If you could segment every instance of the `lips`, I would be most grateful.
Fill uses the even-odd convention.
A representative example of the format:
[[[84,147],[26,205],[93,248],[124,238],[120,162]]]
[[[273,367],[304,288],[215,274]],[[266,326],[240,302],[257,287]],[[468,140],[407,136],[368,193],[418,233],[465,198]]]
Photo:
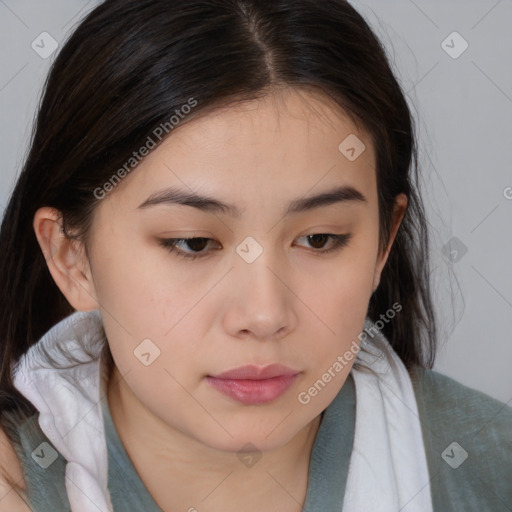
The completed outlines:
[[[275,377],[296,375],[300,372],[298,371],[286,366],[278,364],[274,364],[263,367],[259,367],[254,365],[249,365],[243,366],[212,376],[213,378],[222,379],[258,380],[274,378]]]
[[[289,389],[300,372],[291,368],[277,364],[264,367],[258,367],[253,365],[249,365],[233,369],[214,376],[208,376],[207,381],[213,388],[225,395],[245,405],[255,405],[267,403],[275,400],[282,395]]]

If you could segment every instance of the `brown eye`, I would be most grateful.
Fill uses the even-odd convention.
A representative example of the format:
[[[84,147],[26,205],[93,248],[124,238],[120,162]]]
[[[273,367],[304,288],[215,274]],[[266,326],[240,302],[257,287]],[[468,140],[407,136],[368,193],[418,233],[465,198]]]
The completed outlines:
[[[207,245],[209,239],[205,238],[192,238],[186,240],[186,244],[193,252],[199,251],[199,252],[203,250]]]
[[[159,244],[170,252],[175,254],[180,257],[191,260],[198,258],[207,257],[211,251],[207,250],[208,244],[216,241],[212,239],[203,237],[193,237],[195,238],[161,239]],[[320,234],[313,234],[302,237],[307,239],[308,243],[313,250],[314,254],[319,256],[339,250],[347,245],[352,235],[348,234],[339,235],[318,233]],[[323,248],[331,241],[330,247],[326,249]]]
[[[313,248],[318,249],[319,249],[323,248],[328,241],[329,239],[329,235],[323,234],[315,234],[313,235],[309,235],[308,238],[309,242]]]
[[[306,238],[308,243],[311,248],[315,249],[314,253],[319,256],[339,250],[340,250],[347,245],[353,234],[344,234],[340,235],[319,233],[320,234],[313,234],[302,237],[302,238]],[[328,249],[323,249],[329,241],[331,239],[331,245]]]
[[[203,250],[208,246],[208,242],[213,242],[214,240],[202,237],[194,237],[196,238],[164,239],[160,240],[160,245],[172,253],[174,253],[178,256],[189,259],[195,259],[199,257],[204,257],[208,255],[208,251]]]

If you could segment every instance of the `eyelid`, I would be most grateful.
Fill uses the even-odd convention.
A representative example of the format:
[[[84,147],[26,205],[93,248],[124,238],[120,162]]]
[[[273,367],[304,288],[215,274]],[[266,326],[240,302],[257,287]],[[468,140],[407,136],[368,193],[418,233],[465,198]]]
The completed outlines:
[[[199,258],[203,258],[207,257],[210,253],[190,253],[180,250],[176,249],[177,243],[182,242],[186,242],[192,240],[204,239],[209,242],[214,240],[208,237],[194,236],[195,237],[181,238],[174,238],[160,239],[159,242],[161,246],[162,246],[170,252],[176,255],[176,256],[191,260]]]
[[[215,242],[215,240],[207,237],[195,236],[196,237],[182,238],[175,238],[159,239],[160,245],[177,256],[190,260],[194,260],[198,258],[207,258],[212,252],[202,252],[192,253],[176,249],[176,245],[181,242],[185,242],[192,240],[196,240],[200,239],[209,242]],[[315,256],[320,256],[334,252],[339,251],[345,247],[352,238],[352,233],[340,234],[319,232],[303,235],[298,239],[322,235],[328,237],[332,242],[332,247],[328,249],[318,249],[310,248],[310,252]]]
[[[320,256],[341,250],[343,248],[346,246],[352,237],[352,233],[339,234],[327,233],[312,233],[298,238],[306,238],[310,236],[314,236],[323,235],[328,237],[333,240],[332,247],[328,249],[324,249],[316,250],[313,247],[311,251],[315,256]]]

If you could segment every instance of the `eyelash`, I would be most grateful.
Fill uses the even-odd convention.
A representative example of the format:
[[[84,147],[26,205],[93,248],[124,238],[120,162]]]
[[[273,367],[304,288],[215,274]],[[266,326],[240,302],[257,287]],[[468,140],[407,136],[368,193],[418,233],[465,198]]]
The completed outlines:
[[[192,238],[186,238],[164,239],[160,239],[160,245],[177,256],[190,260],[194,260],[198,258],[206,257],[209,254],[204,252],[195,254],[187,253],[176,248],[177,244],[181,242],[185,243],[194,240],[206,240],[210,241],[211,239],[204,237],[194,237]],[[306,238],[316,236],[326,236],[333,240],[333,244],[332,247],[326,250],[314,250],[315,255],[319,256],[331,253],[340,250],[346,246],[351,238],[353,234],[347,234],[339,235],[323,233],[317,233],[309,235],[305,235]]]

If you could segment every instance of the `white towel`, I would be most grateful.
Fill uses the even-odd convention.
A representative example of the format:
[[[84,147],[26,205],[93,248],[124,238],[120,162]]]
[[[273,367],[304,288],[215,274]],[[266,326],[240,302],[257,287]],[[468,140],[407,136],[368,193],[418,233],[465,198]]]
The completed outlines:
[[[105,399],[106,384],[101,355],[104,341],[101,314],[96,310],[89,312],[76,312],[57,324],[22,357],[15,371],[14,385],[40,412],[39,425],[53,445],[66,459],[66,490],[72,512],[96,511],[113,512],[108,486],[108,459],[101,404],[101,399]],[[365,368],[360,369],[352,368],[356,392],[356,417],[355,434],[342,512],[432,512],[428,469],[415,398],[410,378],[404,366],[383,335],[379,333],[362,344],[369,353],[360,350],[355,361]],[[69,366],[67,359],[71,355],[80,363],[65,369],[56,369],[57,365]],[[364,327],[373,327],[373,323],[368,318]],[[48,356],[53,357],[56,363],[49,361]]]
[[[377,511],[382,512],[432,512],[430,481],[418,410],[412,383],[406,368],[385,337],[368,317],[364,328],[371,333],[362,344],[355,361],[362,369],[351,368],[356,394],[356,417],[354,443],[350,461],[343,508],[343,512]]]
[[[112,512],[113,508],[108,489],[108,459],[101,404],[104,391],[100,369],[101,360],[100,356],[104,338],[101,316],[98,310],[88,312],[75,312],[56,325],[41,338],[37,344],[33,345],[21,359],[14,377],[14,386],[39,410],[39,425],[47,437],[66,460],[65,485],[72,512]],[[68,357],[76,358],[80,363],[68,369],[57,370],[42,349],[55,359],[58,365],[69,366]],[[87,347],[88,354],[84,351],[83,346]]]

